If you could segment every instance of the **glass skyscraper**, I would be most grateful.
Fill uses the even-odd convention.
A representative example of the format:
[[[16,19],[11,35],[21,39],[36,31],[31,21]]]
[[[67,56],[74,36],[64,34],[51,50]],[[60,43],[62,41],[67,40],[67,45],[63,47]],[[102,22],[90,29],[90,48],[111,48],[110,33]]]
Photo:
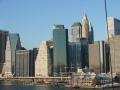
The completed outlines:
[[[5,71],[5,67],[4,69],[5,65],[5,52],[7,40],[7,37],[9,33],[10,32],[6,31],[0,30],[0,73],[2,73],[2,75]]]
[[[21,48],[21,44],[19,34],[15,33],[10,33],[9,36],[11,49],[11,67],[13,75],[15,72],[15,54],[16,50],[22,49]]]
[[[80,42],[69,42],[68,47],[68,61],[69,65],[68,63],[69,67],[69,70],[76,71],[78,67],[79,68],[85,68],[86,65],[88,68],[88,43],[86,39],[87,38],[82,38],[78,41]]]
[[[70,72],[72,70],[73,71],[77,71],[75,70],[79,67],[80,69],[82,66],[82,59],[81,61],[82,57],[82,51],[81,53],[82,46],[80,42],[76,43],[78,42],[70,42],[68,45],[68,58],[69,66]]]
[[[54,76],[56,76],[62,75],[66,72],[66,68],[65,68],[67,65],[67,56],[68,42],[68,30],[64,28],[64,25],[54,25],[53,32],[53,61],[54,59],[53,64],[54,62],[53,67],[54,67],[53,70],[54,74],[53,72]]]
[[[0,63],[4,63],[5,61],[5,51],[6,47],[7,37],[9,33],[10,32],[6,31],[0,30]]]

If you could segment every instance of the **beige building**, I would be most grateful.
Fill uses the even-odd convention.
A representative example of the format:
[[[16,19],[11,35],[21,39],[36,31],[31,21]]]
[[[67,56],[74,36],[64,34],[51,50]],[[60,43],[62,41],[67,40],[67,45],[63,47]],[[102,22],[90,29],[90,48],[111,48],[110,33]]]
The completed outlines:
[[[112,69],[113,73],[120,73],[120,35],[119,35],[112,37],[110,40],[110,51],[111,59]]]
[[[94,70],[97,74],[99,73],[108,72],[109,66],[108,67],[108,63],[109,65],[108,60],[106,56],[107,54],[106,45],[104,41],[99,41],[97,42],[93,43],[95,44],[89,44],[89,68]]]
[[[49,50],[49,45],[51,44],[46,41],[42,41],[40,45],[37,57],[35,63],[35,76],[38,77],[36,76],[43,77],[48,77],[51,73],[51,69],[50,71],[51,67],[51,60]]]
[[[119,35],[120,35],[120,20],[117,19],[113,17],[108,17],[108,26],[109,34],[109,38],[112,38],[112,36]]]
[[[82,20],[82,37],[84,38],[88,38],[89,34],[89,24],[87,16],[85,15]]]

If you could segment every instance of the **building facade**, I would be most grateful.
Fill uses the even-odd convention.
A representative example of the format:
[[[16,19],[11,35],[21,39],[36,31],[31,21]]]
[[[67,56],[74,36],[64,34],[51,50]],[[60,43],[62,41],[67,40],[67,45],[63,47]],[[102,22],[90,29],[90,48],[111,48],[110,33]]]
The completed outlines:
[[[5,73],[5,51],[6,47],[7,37],[9,33],[10,32],[6,31],[0,30],[0,73],[3,74]]]
[[[89,34],[89,22],[87,16],[85,16],[87,15],[83,16],[82,23],[82,36],[83,38],[87,38],[88,40]]]
[[[40,45],[40,46],[36,60],[35,65],[35,76],[38,77],[47,77],[51,76],[52,70],[51,64],[51,60],[49,48],[49,42],[47,41],[42,41]]]
[[[119,70],[120,66],[120,35],[115,35],[117,36],[113,36],[110,40],[110,50],[111,60],[110,65],[112,65],[112,69],[113,73],[117,73],[120,74],[120,68]]]
[[[94,34],[93,27],[91,23],[89,23],[89,35],[88,40],[89,42],[87,43],[92,44],[94,43]]]
[[[8,75],[6,74],[11,74],[12,76],[11,65],[12,61],[11,63],[12,54],[11,56],[12,52],[11,54],[11,48],[9,34],[7,37],[6,47],[5,54],[5,73],[4,73],[6,77]]]
[[[68,30],[64,28],[64,25],[54,25],[53,32],[53,61],[54,59],[53,64],[54,62],[53,67],[54,67],[53,70],[54,76],[57,76],[62,75],[66,72],[65,67],[67,66],[68,62],[66,61],[68,61],[67,57],[68,53],[67,54],[68,50]]]
[[[30,68],[32,68],[31,65],[33,61],[32,52],[31,50],[16,50],[16,62],[15,69],[16,67],[15,72],[15,76],[20,77],[27,77],[32,76],[33,73],[31,72],[34,71]]]
[[[94,70],[97,74],[105,72],[108,72],[109,70],[109,61],[108,56],[109,58],[108,54],[107,45],[104,41],[99,41],[97,42],[93,43],[95,44],[89,44],[89,68]]]
[[[120,20],[113,17],[108,17],[108,26],[109,34],[109,38],[111,38],[116,35],[120,35]]]
[[[81,67],[82,69],[82,59],[81,61],[82,57],[82,53],[81,55],[82,46],[81,43],[77,42],[79,43],[72,42],[68,44],[68,61],[69,65],[67,66],[69,66],[69,70],[72,72],[73,70],[75,72],[79,66],[80,69]]]
[[[18,33],[10,33],[9,36],[10,43],[11,53],[11,70],[13,75],[15,72],[15,58],[16,52],[15,54],[16,50],[20,50],[21,48],[21,43],[20,38]]]
[[[70,42],[77,42],[78,40],[78,39],[82,38],[82,26],[80,22],[75,22],[71,27],[70,32],[71,30],[70,36],[71,34],[71,38]]]

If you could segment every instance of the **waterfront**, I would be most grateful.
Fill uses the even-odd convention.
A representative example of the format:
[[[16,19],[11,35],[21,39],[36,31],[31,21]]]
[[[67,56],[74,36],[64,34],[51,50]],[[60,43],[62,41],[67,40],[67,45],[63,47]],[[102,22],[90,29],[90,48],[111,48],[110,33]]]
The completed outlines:
[[[70,88],[62,87],[58,87],[44,86],[22,86],[8,85],[0,85],[0,90],[113,90],[113,89],[108,88],[110,89],[80,89],[82,88],[78,89]],[[114,90],[120,90],[120,88],[115,88]]]

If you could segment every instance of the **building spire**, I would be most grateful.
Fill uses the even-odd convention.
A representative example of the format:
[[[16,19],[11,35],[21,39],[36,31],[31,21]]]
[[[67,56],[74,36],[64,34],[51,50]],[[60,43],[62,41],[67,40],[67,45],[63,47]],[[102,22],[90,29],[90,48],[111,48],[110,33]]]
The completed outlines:
[[[93,30],[93,26],[91,22],[89,22],[89,31],[92,31]]]
[[[82,22],[82,37],[84,38],[88,38],[89,26],[89,22],[87,18],[87,17],[86,13],[83,17]]]

